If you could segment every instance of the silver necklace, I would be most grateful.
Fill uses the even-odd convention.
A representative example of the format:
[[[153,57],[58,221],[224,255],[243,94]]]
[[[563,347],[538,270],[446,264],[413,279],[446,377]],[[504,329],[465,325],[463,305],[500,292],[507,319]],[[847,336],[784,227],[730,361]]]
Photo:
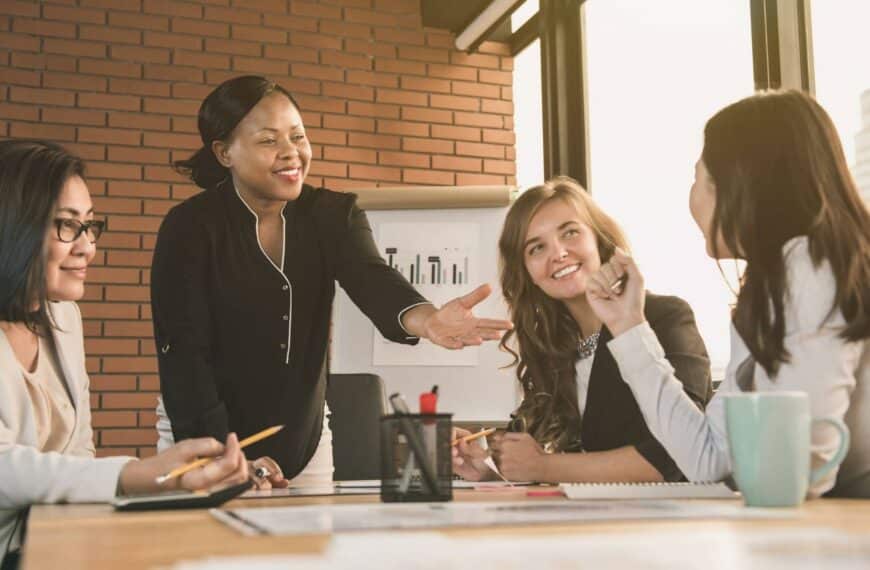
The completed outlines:
[[[579,359],[584,359],[594,354],[597,348],[600,334],[600,331],[594,333],[585,339],[581,339],[578,345],[577,351]]]

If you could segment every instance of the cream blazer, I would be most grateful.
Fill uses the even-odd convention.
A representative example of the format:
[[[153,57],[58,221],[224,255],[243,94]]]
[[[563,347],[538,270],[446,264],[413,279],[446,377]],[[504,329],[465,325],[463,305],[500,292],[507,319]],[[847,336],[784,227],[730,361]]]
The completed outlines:
[[[6,550],[11,539],[13,548],[17,547],[20,530],[15,528],[19,512],[30,504],[65,502],[102,502],[111,499],[115,494],[119,475],[123,465],[133,458],[126,457],[95,458],[90,408],[89,383],[85,365],[82,322],[79,309],[74,302],[50,303],[50,311],[58,327],[53,333],[62,374],[76,412],[75,428],[62,452],[42,452],[36,448],[37,434],[32,405],[22,372],[6,336],[0,330],[0,558]]]

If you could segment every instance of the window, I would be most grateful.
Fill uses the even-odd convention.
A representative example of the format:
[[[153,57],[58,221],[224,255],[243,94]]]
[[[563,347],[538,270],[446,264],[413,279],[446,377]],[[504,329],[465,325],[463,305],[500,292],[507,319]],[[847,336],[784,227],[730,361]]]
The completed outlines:
[[[544,181],[542,95],[541,81],[540,40],[537,39],[514,57],[513,99],[514,103],[514,131],[516,135],[516,183],[521,189],[540,184]]]
[[[816,98],[831,116],[839,133],[849,165],[866,201],[870,202],[870,67],[866,57],[870,52],[870,36],[867,32],[870,21],[870,2],[827,1],[813,2],[811,6],[811,18]]]
[[[590,161],[589,187],[598,203],[624,227],[651,292],[682,297],[691,305],[713,363],[715,379],[721,379],[730,353],[729,335],[730,307],[734,298],[713,260],[706,256],[703,236],[688,211],[688,194],[693,178],[693,165],[701,153],[704,122],[721,107],[753,93],[750,2],[729,0],[660,0],[652,3],[641,0],[589,0],[585,3]],[[733,266],[723,261],[723,270],[734,278]]]

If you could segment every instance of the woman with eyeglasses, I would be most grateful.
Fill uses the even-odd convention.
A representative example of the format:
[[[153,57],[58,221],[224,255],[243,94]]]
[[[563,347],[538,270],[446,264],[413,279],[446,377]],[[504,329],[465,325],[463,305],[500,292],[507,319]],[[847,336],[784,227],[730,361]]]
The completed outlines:
[[[48,142],[0,140],[0,554],[4,569],[14,565],[28,506],[37,503],[106,501],[119,494],[134,494],[166,490],[207,488],[218,483],[243,482],[248,476],[247,464],[234,434],[230,434],[224,445],[211,438],[191,439],[149,458],[115,457],[95,458],[81,316],[76,301],[83,296],[88,266],[92,261],[105,223],[94,219],[93,205],[84,178],[84,163],[61,147]],[[155,478],[200,456],[222,456],[208,465],[158,486]]]

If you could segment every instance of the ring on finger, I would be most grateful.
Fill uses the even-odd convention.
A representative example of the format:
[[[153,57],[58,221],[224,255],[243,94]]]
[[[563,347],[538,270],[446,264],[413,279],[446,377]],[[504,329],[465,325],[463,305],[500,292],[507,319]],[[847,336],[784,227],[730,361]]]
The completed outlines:
[[[254,473],[255,477],[260,478],[258,479],[263,479],[267,478],[270,474],[270,471],[266,467],[260,466],[255,469]]]

